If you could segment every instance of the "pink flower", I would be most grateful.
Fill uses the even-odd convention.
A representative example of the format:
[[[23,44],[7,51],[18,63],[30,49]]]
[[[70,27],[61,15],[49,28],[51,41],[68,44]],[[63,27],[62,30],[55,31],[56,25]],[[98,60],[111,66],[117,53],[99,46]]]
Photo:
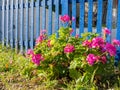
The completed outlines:
[[[67,15],[63,15],[65,16],[60,16],[60,22],[61,20],[64,24],[65,23],[70,21],[70,17]]]
[[[103,31],[104,34],[106,35],[110,35],[111,33],[111,31],[107,28],[106,27]]]
[[[91,47],[93,48],[97,48],[104,47],[104,39],[100,37],[96,37],[92,39]]]
[[[115,46],[111,45],[113,44],[107,43],[105,47],[106,47],[106,51],[111,55],[109,56],[115,56],[116,54],[116,50]]]
[[[44,34],[48,31],[45,30],[43,30],[39,33],[41,34],[39,35]]]
[[[64,49],[64,53],[72,53],[75,49],[73,45],[69,44],[68,43]]]
[[[28,49],[27,54],[28,55],[34,55],[34,53],[32,49]]]
[[[48,40],[47,45],[49,48],[51,46],[50,42],[52,41],[50,40]]]
[[[75,38],[77,38],[75,39],[79,38],[79,34],[76,34]]]
[[[40,66],[40,61],[43,60],[44,60],[44,59],[41,54],[36,54],[32,56],[32,62],[38,66],[39,64]]]
[[[90,47],[91,43],[90,41],[86,40],[82,43],[83,46],[87,46]]]
[[[118,46],[120,46],[120,41],[115,39],[112,41],[113,45]]]
[[[106,56],[102,56],[101,59],[101,61],[104,65],[107,61],[107,60]]]
[[[89,65],[95,65],[93,64],[97,61],[97,57],[93,54],[89,54],[86,59]]]
[[[45,35],[43,34],[41,34],[36,40],[37,45],[39,43],[43,43],[41,42],[45,39]]]
[[[75,17],[72,17],[72,21],[75,21]]]

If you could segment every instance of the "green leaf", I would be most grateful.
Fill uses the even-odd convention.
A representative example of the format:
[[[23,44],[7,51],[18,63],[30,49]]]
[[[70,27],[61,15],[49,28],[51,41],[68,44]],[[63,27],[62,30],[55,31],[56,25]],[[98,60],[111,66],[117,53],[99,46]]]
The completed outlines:
[[[93,83],[94,77],[96,73],[97,69],[98,71],[98,66],[93,72],[91,79],[91,83]]]

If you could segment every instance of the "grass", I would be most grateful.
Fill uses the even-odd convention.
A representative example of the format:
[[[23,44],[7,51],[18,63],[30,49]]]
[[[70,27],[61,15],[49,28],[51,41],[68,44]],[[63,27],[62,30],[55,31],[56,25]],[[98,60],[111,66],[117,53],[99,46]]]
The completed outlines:
[[[8,48],[2,48],[0,45],[0,90],[41,90],[41,89],[43,90],[45,88],[42,84],[42,87],[40,84],[36,84],[40,81],[37,82],[37,78],[30,79],[30,78],[25,75],[23,75],[24,68],[29,64],[29,60],[25,57],[21,55],[17,54],[13,51]]]
[[[36,71],[35,70],[31,68],[29,58],[28,60],[25,56],[18,54],[17,54],[12,50],[8,48],[2,48],[0,45],[0,90],[98,90],[98,88],[96,86],[92,85],[85,85],[84,87],[84,84],[79,85],[75,86],[74,83],[75,82],[65,82],[65,79],[59,80],[55,80],[51,81],[46,79],[45,80],[41,80],[44,79],[39,76],[41,75],[36,75]],[[114,88],[114,90],[120,90],[119,86],[120,84],[120,80],[118,76],[116,77],[119,79],[113,79],[114,83],[114,87],[110,87],[110,88]],[[43,72],[44,78],[45,76]],[[76,87],[78,88],[75,88]]]

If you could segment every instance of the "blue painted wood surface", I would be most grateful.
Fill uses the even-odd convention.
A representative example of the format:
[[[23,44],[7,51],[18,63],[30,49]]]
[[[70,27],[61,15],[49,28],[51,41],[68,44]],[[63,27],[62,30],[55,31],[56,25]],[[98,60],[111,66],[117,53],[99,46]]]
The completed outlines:
[[[79,24],[80,22],[79,27],[79,34],[83,33],[84,31],[84,19],[85,7],[85,0],[80,0],[80,15]]]
[[[112,28],[112,10],[113,4],[113,0],[108,0],[107,15],[106,20],[106,26],[110,31]],[[108,36],[106,40],[108,41],[106,42],[111,42],[111,36]]]
[[[13,0],[11,0],[10,3],[10,45],[13,50]]]
[[[49,0],[48,3],[49,8],[48,15],[49,19],[48,17],[48,35],[51,35],[52,33],[52,23],[51,25],[52,19],[52,0]]]
[[[46,29],[46,8],[45,10],[46,6],[46,0],[43,0],[42,3],[42,30]]]
[[[76,5],[76,0],[72,0],[72,18],[73,16],[76,20]],[[75,36],[76,34],[76,21],[77,20],[73,21],[72,22],[72,27],[73,31],[72,36]]]
[[[28,11],[28,0],[26,0],[25,3],[25,12],[24,16],[25,14],[24,19],[24,25],[25,37],[25,50],[27,53],[29,42],[29,38],[28,40],[29,32],[29,27],[28,29],[29,25],[29,19],[28,14],[29,16]]]
[[[55,2],[55,21],[54,19],[55,23],[55,33],[57,33],[57,38],[59,35],[58,36],[59,23],[59,2],[60,4],[59,0],[55,0],[54,4]]]
[[[102,9],[103,5],[103,0],[98,0],[98,4],[96,5],[98,5],[97,14],[97,33],[101,34],[102,30],[102,13],[103,15],[102,11],[103,7]]]
[[[20,13],[19,18],[19,24],[20,36],[20,53],[23,53],[23,0],[20,0],[19,9],[19,15]]]
[[[38,0],[35,2],[36,12],[36,37],[37,39],[40,34],[40,9],[39,4],[40,6],[40,0]]]
[[[93,11],[93,0],[88,0],[88,32],[92,32],[92,23]]]
[[[116,37],[119,41],[120,39],[120,0],[118,0],[118,9],[117,22],[117,30]]]
[[[15,6],[14,9],[15,9],[14,16],[14,24],[15,30],[14,28],[15,32],[15,50],[18,51],[18,0],[16,0],[14,6]]]
[[[6,45],[8,48],[9,44],[9,24],[8,26],[9,22],[9,0],[7,0],[6,3],[6,27],[5,25],[6,29],[5,31],[6,33]]]
[[[68,14],[68,0],[61,0],[62,4],[62,15],[64,15]]]
[[[2,26],[1,24],[2,32],[2,46],[6,45],[5,44],[5,31],[4,28],[5,30],[4,26],[5,20],[5,15],[4,17],[5,13],[5,0],[2,0]]]
[[[33,17],[34,13],[34,7],[33,9],[34,5],[33,7],[34,3],[34,0],[31,0],[30,3],[30,23],[29,28],[30,26],[29,30],[30,28],[30,48],[33,49],[34,45],[33,46],[34,40],[34,15]]]

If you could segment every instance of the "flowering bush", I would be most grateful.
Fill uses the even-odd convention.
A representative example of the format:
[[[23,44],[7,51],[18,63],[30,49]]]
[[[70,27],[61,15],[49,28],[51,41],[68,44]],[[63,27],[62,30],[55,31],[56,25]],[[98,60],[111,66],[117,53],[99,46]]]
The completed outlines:
[[[104,38],[95,33],[91,33],[89,32],[81,34],[81,37],[78,36],[80,35],[72,36],[71,35],[73,29],[69,27],[61,27],[58,32],[59,32],[59,37],[56,37],[56,34],[52,34],[52,35],[48,37],[45,30],[42,31],[40,35],[36,41],[36,45],[33,52],[33,50],[28,50],[27,55],[31,58],[31,62],[35,64],[36,65],[39,72],[44,72],[48,75],[47,76],[46,78],[55,79],[60,79],[65,77],[69,80],[73,80],[77,83],[79,83],[85,81],[86,83],[93,82],[94,79],[96,75],[104,75],[109,74],[112,69],[113,71],[114,59],[114,58],[116,54],[116,46],[118,46],[120,45],[120,41],[116,40],[113,40],[112,44],[105,41],[107,40]],[[63,23],[69,23],[70,21],[70,17],[67,15],[63,16],[61,16],[60,19]],[[110,34],[110,30],[106,28],[105,28],[103,32],[105,37],[109,34]]]

